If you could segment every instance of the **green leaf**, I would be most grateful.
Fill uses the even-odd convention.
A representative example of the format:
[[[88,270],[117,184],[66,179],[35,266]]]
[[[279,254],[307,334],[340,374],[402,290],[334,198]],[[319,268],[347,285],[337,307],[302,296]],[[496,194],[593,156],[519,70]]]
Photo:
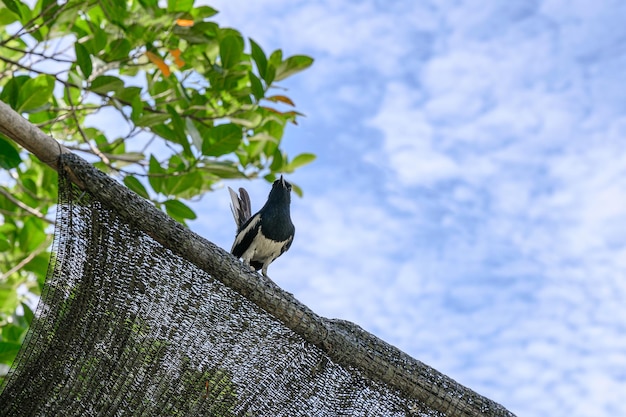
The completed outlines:
[[[44,0],[39,2],[41,5],[40,11],[41,11],[40,17],[44,23],[42,26],[48,28],[53,26],[58,16],[58,12],[61,7],[56,0]]]
[[[311,66],[314,60],[310,57],[302,55],[296,55],[288,58],[279,65],[276,71],[275,81],[279,81],[286,78]]]
[[[240,163],[245,164],[249,163],[250,159],[254,160],[260,156],[265,146],[266,141],[261,138],[257,138],[253,137],[249,138],[250,142],[248,146],[245,147],[246,151],[247,151],[247,155],[246,155],[249,159],[245,159]],[[274,140],[272,137],[267,140]],[[251,140],[254,138],[259,140]],[[263,135],[270,136],[263,133]]]
[[[222,66],[223,68],[227,69],[231,68],[240,62],[243,51],[243,41],[241,37],[230,35],[224,38],[220,43],[220,55]]]
[[[148,127],[160,124],[170,119],[170,115],[161,113],[147,113],[139,117],[135,122],[136,125],[142,127]]]
[[[292,189],[300,198],[301,196],[302,198],[303,194],[302,188],[292,182],[291,181]]]
[[[12,108],[16,109],[18,106],[19,100],[18,102],[19,95],[21,88],[25,83],[31,79],[29,76],[25,75],[15,76],[9,79],[0,92],[0,99],[11,106]]]
[[[141,91],[141,87],[133,86],[129,86],[131,87],[126,87],[121,90],[119,90],[115,93],[115,97],[122,101],[128,103],[132,103],[135,98],[139,98]]]
[[[0,232],[0,252],[3,252],[8,250],[13,247],[12,246],[11,242],[10,242],[5,234]]]
[[[123,27],[126,19],[128,19],[128,15],[127,6],[128,2],[120,1],[102,1],[97,3],[102,9],[103,13],[114,23],[118,25]]]
[[[0,14],[0,26],[5,26],[10,24],[18,20],[20,16],[18,14],[8,10],[6,10],[1,13]]]
[[[197,149],[200,150],[202,149],[203,139],[200,133],[196,127],[192,119],[190,118],[186,118],[185,121],[187,133],[191,136],[192,142]]]
[[[254,61],[257,67],[257,69],[261,78],[265,79],[266,72],[267,68],[267,59],[265,54],[259,45],[253,40],[249,38],[251,46],[251,54]]]
[[[89,78],[92,72],[92,63],[91,58],[88,51],[83,45],[79,43],[75,43],[75,51],[76,55],[77,63],[85,79]]]
[[[273,51],[269,58],[268,65],[275,67],[278,67],[282,61],[282,50],[278,49],[274,51]]]
[[[22,302],[21,304],[24,311],[24,318],[25,318],[28,325],[30,325],[32,322],[33,317],[34,319],[34,314],[32,310],[26,303]]]
[[[168,200],[163,203],[165,205],[166,211],[171,217],[177,220],[192,219],[198,218],[193,210],[183,203],[177,200]]]
[[[122,60],[128,57],[131,50],[131,44],[126,38],[117,39],[106,46],[106,52],[102,55],[102,59],[106,62],[110,62]]]
[[[125,176],[123,181],[126,186],[131,190],[137,194],[144,198],[149,199],[149,195],[144,185],[135,177],[131,175]]]
[[[270,169],[274,172],[282,172],[285,160],[286,159],[280,149],[277,148],[275,152],[274,153],[272,162],[270,166]]]
[[[97,93],[105,94],[112,91],[117,93],[124,89],[124,82],[120,79],[116,77],[107,75],[102,75],[94,79],[90,86],[90,90]]]
[[[0,363],[9,364],[13,362],[22,345],[21,343],[13,342],[0,341]]]
[[[270,56],[268,61],[266,73],[264,77],[263,77],[266,82],[268,86],[275,80],[276,70],[282,61],[282,50],[278,49],[273,52]]]
[[[167,181],[167,194],[175,196],[178,198],[184,198],[189,196],[187,192],[193,188],[197,189],[202,187],[202,177],[198,171],[194,171],[189,173],[182,175],[171,176]]]
[[[29,6],[20,1],[13,1],[12,3],[16,6],[18,10],[17,14],[19,14],[20,18],[20,22],[24,25],[30,22],[33,17],[33,13]],[[35,32],[30,32],[39,42],[42,39],[38,39],[39,34]]]
[[[217,161],[207,161],[202,168],[205,171],[217,176],[221,178],[241,178],[245,177],[238,169],[235,163],[228,161]]]
[[[21,160],[19,153],[11,143],[0,137],[0,167],[8,170],[16,167],[20,164]]]
[[[134,151],[128,152],[125,151],[125,146],[114,149],[114,155],[118,155],[114,159],[117,166],[122,166],[137,163],[145,159],[145,155],[141,152]]]
[[[193,6],[194,0],[168,0],[167,5],[167,10],[169,13],[184,12],[190,12]]]
[[[15,0],[2,0],[2,1],[9,10],[21,17],[21,13],[19,9],[18,5],[17,5]],[[21,3],[19,2],[17,2],[17,3]]]
[[[257,100],[259,100],[264,97],[265,93],[262,83],[260,80],[254,73],[250,71],[248,74],[250,80],[251,90],[254,96]]]
[[[235,116],[229,117],[230,121],[248,129],[252,129],[256,128],[260,125],[263,120],[263,116],[257,111],[248,111],[239,113]]]
[[[19,304],[17,292],[16,292],[15,288],[7,284],[0,286],[0,313],[10,314],[13,313]]]
[[[24,227],[20,230],[19,239],[20,248],[25,252],[31,252],[38,248],[47,238],[42,226],[43,222],[39,219],[33,217],[29,217],[24,222]]]
[[[264,124],[260,130],[268,134],[275,139],[274,142],[277,143],[279,139],[281,139],[283,135],[284,131],[284,122],[282,123],[274,120],[270,120]]]
[[[162,138],[175,143],[179,143],[179,138],[177,133],[171,128],[164,124],[158,124],[151,127],[150,130]]]
[[[202,152],[204,155],[213,156],[219,156],[233,152],[237,149],[242,139],[243,134],[241,126],[231,123],[219,125],[210,130],[210,138],[203,140]]]
[[[133,122],[135,122],[143,115],[144,109],[144,102],[142,101],[140,96],[137,96],[132,98],[130,103],[131,109],[131,113],[130,117]],[[116,95],[120,92],[119,91],[115,93]]]
[[[2,328],[2,340],[9,341],[22,342],[25,335],[27,331],[26,324],[25,320],[23,320],[23,316],[19,315],[14,315],[15,320],[11,323],[9,323]]]
[[[68,73],[68,77],[67,81],[70,83],[74,84],[77,86],[81,86],[81,88],[83,84],[84,78],[79,73],[77,68],[75,66],[73,69],[72,67]],[[81,89],[82,92],[82,87]]]
[[[165,177],[164,176],[166,172],[162,167],[158,161],[152,154],[149,162],[149,174],[152,174],[148,178],[151,186],[155,192],[160,193],[162,190],[163,182]]]
[[[187,41],[191,44],[203,44],[203,50],[206,51],[209,56],[217,56],[217,52],[209,52],[217,49],[218,44],[214,41],[219,27],[213,22],[199,22],[190,27],[174,26],[174,34]]]
[[[49,75],[41,75],[30,79],[21,86],[18,97],[18,106],[17,111],[18,113],[31,111],[39,108],[48,103],[52,95],[54,87],[54,78]]]
[[[211,17],[217,14],[218,12],[217,10],[211,7],[207,6],[200,6],[192,9],[190,13],[194,18],[199,20]]]
[[[38,255],[24,266],[24,270],[32,272],[40,276],[45,276],[47,272],[50,258],[50,254],[48,252],[44,252]]]
[[[317,157],[313,154],[309,153],[303,153],[298,155],[288,164],[287,169],[290,173],[291,172],[300,167],[310,163],[314,161]]]
[[[84,42],[83,44],[90,54],[97,56],[107,45],[109,41],[108,37],[107,32],[95,25],[89,23],[89,35],[91,35],[88,41]]]
[[[191,156],[192,154],[189,142],[186,133],[185,127],[185,123],[177,111],[173,107],[168,105],[167,110],[171,117],[171,129],[174,133],[176,140],[173,142],[180,144],[183,148],[186,155]]]
[[[81,93],[82,94],[83,90],[79,88],[75,88],[66,86],[63,90],[63,100],[69,105],[71,102],[74,106],[79,102]],[[70,77],[76,85],[83,85],[82,79],[77,73],[76,69],[70,72]],[[34,123],[33,119],[30,121]]]

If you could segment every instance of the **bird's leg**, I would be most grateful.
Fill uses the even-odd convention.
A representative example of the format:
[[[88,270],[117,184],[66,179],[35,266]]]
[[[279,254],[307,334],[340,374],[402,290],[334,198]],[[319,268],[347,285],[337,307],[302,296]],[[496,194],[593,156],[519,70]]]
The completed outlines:
[[[262,269],[262,275],[267,278],[269,278],[267,274],[267,270],[269,265],[268,263],[264,263]]]

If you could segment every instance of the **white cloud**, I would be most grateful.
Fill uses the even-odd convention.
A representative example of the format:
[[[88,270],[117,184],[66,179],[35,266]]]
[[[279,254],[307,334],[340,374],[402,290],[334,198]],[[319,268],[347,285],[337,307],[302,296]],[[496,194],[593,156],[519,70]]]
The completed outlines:
[[[380,113],[370,121],[370,125],[384,131],[383,157],[377,152],[372,152],[366,156],[367,160],[383,164],[393,171],[403,185],[415,185],[420,184],[429,185],[441,180],[445,180],[457,175],[457,167],[455,161],[435,146],[434,128],[425,118],[423,113],[414,103],[414,98],[406,90],[411,88],[392,82],[388,87],[388,91],[382,104]]]
[[[598,379],[602,389],[590,388],[580,381],[594,380],[612,367],[605,360],[589,363],[586,349],[619,353],[604,343],[625,344],[624,327],[612,328],[610,316],[618,313],[613,300],[621,299],[626,290],[623,270],[626,241],[619,232],[626,229],[626,217],[624,213],[626,164],[621,135],[624,123],[613,118],[626,113],[623,104],[614,99],[624,87],[615,79],[614,58],[588,67],[600,69],[585,73],[585,66],[576,65],[576,57],[561,49],[553,28],[536,24],[535,29],[545,30],[515,42],[521,32],[507,27],[508,36],[494,38],[483,33],[484,15],[473,22],[458,20],[468,38],[454,37],[449,47],[426,63],[418,86],[389,81],[384,102],[371,123],[383,132],[384,160],[404,187],[440,187],[454,181],[453,205],[443,194],[436,203],[451,216],[443,225],[458,238],[444,238],[443,246],[432,256],[430,273],[444,277],[445,284],[430,286],[423,276],[418,283],[431,299],[449,300],[475,317],[475,325],[492,327],[496,339],[504,335],[503,328],[518,323],[511,344],[497,348],[510,364],[516,343],[528,343],[519,354],[519,366],[511,369],[487,359],[483,367],[472,365],[473,384],[521,406],[532,397],[536,407],[551,415],[567,409],[568,415],[584,415],[583,407],[571,403],[572,392],[615,411],[620,407],[602,392],[611,392],[623,383],[623,374]],[[459,359],[466,355],[479,362],[485,346],[465,342],[464,348],[430,357],[431,361],[454,374],[463,374],[468,365]],[[447,319],[447,334],[432,343],[448,346],[458,343],[457,338],[471,337],[471,332],[453,335],[459,324]],[[501,290],[477,286],[486,276],[472,282],[476,273],[501,277]],[[423,256],[401,268],[402,274],[423,270],[426,260]],[[508,288],[516,273],[529,280],[530,290]],[[519,381],[514,390],[493,387],[494,382],[508,376]],[[524,384],[540,386],[553,397],[538,400],[537,392]],[[586,339],[586,328],[595,322],[602,334]],[[479,208],[473,224],[464,223],[473,207]],[[495,307],[483,305],[489,292],[503,300],[489,300]],[[513,316],[486,318],[508,309]],[[449,279],[455,276],[466,277],[468,283]],[[569,363],[582,363],[579,369],[571,370]],[[451,161],[444,170],[438,161]],[[406,335],[393,334],[407,344]],[[528,317],[528,308],[536,310]]]
[[[368,1],[353,3],[264,1],[251,3],[219,2],[234,26],[266,45],[282,46],[289,53],[310,53],[318,61],[291,89],[309,116],[302,126],[321,162],[294,176],[305,189],[305,199],[294,201],[293,210],[297,231],[293,248],[270,267],[270,276],[319,313],[352,320],[436,368],[523,415],[617,416],[626,413],[620,394],[625,382],[626,312],[622,306],[626,293],[626,216],[623,209],[626,198],[626,111],[623,75],[626,59],[624,2],[473,1],[438,3],[434,7],[408,2],[385,3],[384,8]]]

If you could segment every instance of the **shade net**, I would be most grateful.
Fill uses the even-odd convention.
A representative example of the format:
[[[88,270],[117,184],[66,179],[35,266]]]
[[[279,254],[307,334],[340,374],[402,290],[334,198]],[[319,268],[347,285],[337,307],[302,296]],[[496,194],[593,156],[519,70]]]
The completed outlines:
[[[339,364],[318,346],[307,341],[259,306],[126,221],[95,196],[72,185],[64,175],[60,175],[59,200],[53,252],[46,283],[30,332],[0,394],[0,416],[378,416],[427,416],[456,415],[453,397],[444,413],[411,398],[384,383],[374,380],[357,367]]]

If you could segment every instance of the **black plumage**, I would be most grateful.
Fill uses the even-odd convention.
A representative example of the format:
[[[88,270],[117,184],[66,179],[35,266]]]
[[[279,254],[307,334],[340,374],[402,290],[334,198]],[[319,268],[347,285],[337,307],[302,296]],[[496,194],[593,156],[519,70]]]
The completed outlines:
[[[251,207],[249,195],[243,188],[239,188],[240,196],[229,187],[232,204],[231,208],[237,225],[237,234],[231,250],[232,255],[242,259],[245,264],[251,266],[257,271],[262,270],[263,275],[267,277],[267,268],[276,258],[289,249],[294,237],[295,229],[290,216],[290,202],[291,184],[281,177],[274,182],[266,203],[256,214],[251,215]]]

